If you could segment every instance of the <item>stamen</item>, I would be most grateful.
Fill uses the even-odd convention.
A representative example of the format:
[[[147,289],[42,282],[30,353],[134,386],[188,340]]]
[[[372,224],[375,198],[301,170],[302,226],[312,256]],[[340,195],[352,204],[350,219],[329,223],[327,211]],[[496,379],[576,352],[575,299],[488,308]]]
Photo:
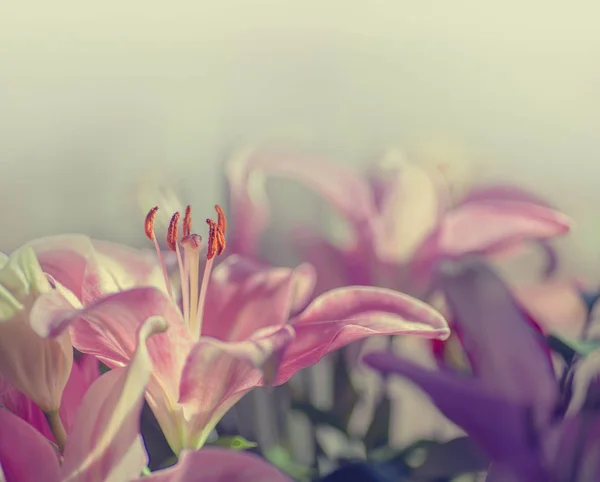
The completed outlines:
[[[192,335],[199,340],[202,329],[203,315],[209,280],[212,270],[214,262],[214,256],[222,254],[226,246],[225,236],[223,229],[226,229],[226,220],[222,209],[217,204],[216,209],[219,216],[218,223],[211,219],[205,220],[209,227],[209,236],[207,252],[207,260],[200,288],[197,310],[196,321],[195,327],[197,331],[192,331]]]
[[[221,255],[224,251],[226,247],[226,242],[224,234],[220,229],[218,229],[216,235],[217,233],[217,240],[218,242],[217,247],[218,247],[216,255]]]
[[[219,249],[218,233],[219,229],[217,223],[211,219],[206,219],[206,223],[208,224],[209,228],[209,236],[207,252],[207,260],[211,260],[217,253]]]
[[[184,250],[184,267],[189,279],[189,302],[184,307],[184,317],[188,322],[190,333],[195,334],[198,330],[197,324],[198,322],[197,315],[199,292],[199,274],[200,252],[202,238],[198,234],[193,234],[182,239],[181,244]]]
[[[180,276],[182,297],[182,302],[184,310],[184,319],[189,322],[189,318],[185,315],[189,313],[189,273],[184,264],[179,247],[178,238],[179,233],[178,232],[180,213],[176,212],[172,217],[169,226],[167,236],[167,243],[170,249],[175,252],[177,257]]]
[[[215,209],[218,215],[217,224],[223,235],[225,235],[226,231],[227,224],[226,217],[223,210],[219,204],[215,205]]]
[[[156,206],[149,211],[145,219],[145,223],[144,227],[146,236],[152,241],[156,240],[155,239],[154,230],[154,224],[156,215],[159,208]]]
[[[172,298],[173,294],[170,281],[166,267],[159,244],[154,233],[154,220],[159,209],[157,205],[148,212],[145,221],[145,231],[146,235],[154,244],[158,259],[160,264],[168,294],[169,294]]]
[[[191,207],[189,204],[186,208],[183,225],[183,237],[190,236],[191,232],[192,224],[191,211]]]
[[[180,212],[176,212],[172,217],[168,228],[167,237],[166,241],[168,246],[171,251],[176,252],[178,237],[178,225],[180,216]]]

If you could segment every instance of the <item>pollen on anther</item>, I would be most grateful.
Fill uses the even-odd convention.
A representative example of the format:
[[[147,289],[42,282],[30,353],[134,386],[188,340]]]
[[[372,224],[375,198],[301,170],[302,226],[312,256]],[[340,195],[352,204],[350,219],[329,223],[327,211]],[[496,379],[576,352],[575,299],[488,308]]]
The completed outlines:
[[[219,204],[215,205],[215,209],[218,215],[217,222],[218,226],[224,236],[226,232],[227,223],[225,214],[223,210]]]
[[[217,234],[216,232],[217,238],[217,255],[221,255],[224,251],[226,247],[226,242],[225,237],[223,231],[220,230],[222,229],[217,229]]]
[[[176,252],[177,248],[178,234],[178,225],[180,216],[180,212],[176,212],[172,217],[168,228],[167,237],[166,241],[168,246],[171,251]]]
[[[156,206],[149,211],[145,219],[145,223],[144,227],[145,231],[145,235],[152,241],[154,240],[154,224],[156,215],[159,208],[160,207]]]
[[[206,223],[208,224],[209,228],[209,233],[207,251],[207,259],[209,260],[213,258],[217,253],[219,249],[218,244],[217,236],[218,226],[212,219],[206,219]]]
[[[183,237],[188,236],[191,234],[192,224],[191,211],[191,207],[189,204],[186,208],[185,213],[182,230],[183,228]]]

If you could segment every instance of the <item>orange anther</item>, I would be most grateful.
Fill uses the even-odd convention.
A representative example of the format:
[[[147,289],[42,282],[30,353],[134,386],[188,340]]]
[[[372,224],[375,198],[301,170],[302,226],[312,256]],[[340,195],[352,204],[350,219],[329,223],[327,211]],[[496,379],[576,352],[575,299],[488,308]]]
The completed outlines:
[[[191,211],[191,207],[189,204],[186,208],[185,213],[182,230],[183,228],[183,236],[189,236],[191,233],[192,224]]]
[[[174,252],[176,251],[176,249],[178,238],[178,225],[180,216],[180,212],[176,212],[172,217],[169,226],[167,234],[167,244],[170,250]]]
[[[215,209],[218,215],[217,224],[223,235],[225,235],[226,231],[227,225],[226,217],[224,212],[220,205],[216,204],[218,205],[215,205]]]
[[[144,227],[146,236],[152,241],[154,240],[154,224],[156,215],[159,208],[156,206],[149,211],[145,219],[145,223]]]

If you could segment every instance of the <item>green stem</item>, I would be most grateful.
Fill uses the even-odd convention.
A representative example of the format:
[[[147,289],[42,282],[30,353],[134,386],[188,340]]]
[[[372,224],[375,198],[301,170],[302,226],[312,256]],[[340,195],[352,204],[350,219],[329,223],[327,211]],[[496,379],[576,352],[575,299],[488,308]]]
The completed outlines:
[[[142,477],[145,476],[151,475],[151,469],[150,471],[149,467],[144,467],[144,469],[142,471]]]
[[[60,453],[63,453],[67,438],[66,432],[57,410],[45,413],[48,422],[52,433],[55,439]]]

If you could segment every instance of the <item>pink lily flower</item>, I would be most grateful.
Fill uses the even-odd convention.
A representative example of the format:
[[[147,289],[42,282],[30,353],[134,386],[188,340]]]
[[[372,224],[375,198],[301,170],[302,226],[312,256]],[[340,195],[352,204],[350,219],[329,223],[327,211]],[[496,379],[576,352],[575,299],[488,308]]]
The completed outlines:
[[[33,481],[62,482],[78,482],[108,480],[113,482],[198,480],[206,482],[215,482],[223,480],[261,480],[275,482],[291,482],[282,473],[256,456],[217,448],[190,453],[184,453],[176,466],[142,478],[138,477],[147,464],[147,456],[139,431],[139,423],[145,388],[151,377],[152,367],[146,344],[158,333],[168,328],[165,321],[157,317],[149,319],[140,327],[137,346],[129,366],[112,370],[93,383],[79,406],[62,457],[55,449],[35,428],[10,412],[0,408],[0,479],[9,482]]]
[[[61,462],[59,454],[44,436],[20,418],[5,410],[0,410],[0,425],[4,428],[0,433],[0,467],[7,482],[14,481],[44,480],[49,482],[62,481],[120,480],[125,481],[138,478],[148,459],[139,432],[139,420],[145,388],[150,378],[152,367],[146,345],[154,334],[165,330],[167,326],[163,319],[153,317],[143,323],[134,338],[138,339],[130,364],[126,367],[110,371],[94,382],[84,397],[79,407],[65,446]],[[35,462],[31,462],[33,453]]]
[[[31,327],[36,321],[33,307],[38,300],[46,295],[51,295],[65,304],[76,307],[80,306],[73,294],[43,272],[31,246],[24,246],[8,256],[2,255],[0,262],[0,375],[13,387],[34,403],[43,411],[52,425],[59,447],[64,443],[64,430],[58,413],[64,391],[73,363],[73,352],[69,333],[64,333],[53,339],[41,339]]]
[[[81,355],[78,359],[74,360],[70,375],[63,392],[59,412],[60,419],[67,434],[71,431],[76,411],[83,397],[91,385],[100,375],[98,362],[95,357],[88,355]],[[52,442],[56,442],[55,437],[42,410],[22,393],[12,386],[8,381],[0,379],[0,406],[21,418],[37,429],[41,433]]]
[[[303,252],[303,257],[317,267],[321,279],[317,292],[349,284],[384,286],[402,290],[421,297],[427,293],[435,266],[445,260],[454,260],[469,254],[496,256],[514,253],[528,241],[542,242],[567,233],[570,220],[533,195],[514,187],[500,185],[474,189],[457,202],[452,202],[448,186],[438,172],[413,165],[392,152],[380,162],[370,168],[366,176],[320,158],[256,151],[240,157],[226,167],[235,229],[231,242],[234,252],[257,256],[259,238],[269,221],[269,203],[265,191],[265,182],[270,176],[296,180],[323,197],[349,226],[350,236],[343,242],[334,242],[304,228],[293,236]]]
[[[125,366],[131,359],[135,345],[134,335],[143,321],[151,316],[160,316],[168,321],[169,330],[152,338],[147,345],[154,368],[147,390],[147,399],[173,451],[177,454],[183,449],[196,449],[202,446],[220,418],[247,392],[266,383],[283,384],[297,371],[315,363],[326,354],[350,342],[370,336],[411,333],[431,338],[446,338],[449,333],[446,320],[429,306],[406,295],[389,290],[366,287],[343,288],[324,293],[303,310],[314,288],[314,272],[311,266],[304,264],[295,269],[273,268],[236,256],[229,256],[213,270],[214,258],[225,250],[226,221],[222,211],[217,205],[218,221],[206,220],[210,230],[205,258],[200,236],[191,232],[191,209],[186,209],[181,236],[179,240],[179,212],[173,216],[168,230],[167,243],[178,259],[180,274],[181,298],[173,288],[153,230],[157,208],[151,210],[146,220],[146,234],[155,244],[160,264],[165,275],[162,288],[146,286],[125,290],[98,299],[77,311],[51,295],[39,300],[35,307],[40,319],[35,329],[43,336],[58,336],[69,324],[74,346],[82,352],[92,354],[111,368]],[[94,291],[93,287],[81,286],[80,291]],[[69,255],[64,255],[63,260],[67,267]]]

